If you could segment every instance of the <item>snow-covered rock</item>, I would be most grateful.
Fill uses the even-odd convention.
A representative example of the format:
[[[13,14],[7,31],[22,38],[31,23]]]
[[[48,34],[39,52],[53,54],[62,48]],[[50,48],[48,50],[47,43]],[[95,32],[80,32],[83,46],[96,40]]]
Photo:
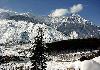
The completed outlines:
[[[88,61],[83,61],[81,65],[80,70],[100,70],[100,64],[93,60],[86,60]]]
[[[86,60],[81,62],[82,61],[77,61],[73,62],[68,65],[68,68],[74,68],[76,70],[80,70],[78,69],[83,70],[100,70],[100,57],[96,57],[96,58],[90,60]]]
[[[93,60],[99,63],[100,63],[100,56],[98,57],[93,58]]]

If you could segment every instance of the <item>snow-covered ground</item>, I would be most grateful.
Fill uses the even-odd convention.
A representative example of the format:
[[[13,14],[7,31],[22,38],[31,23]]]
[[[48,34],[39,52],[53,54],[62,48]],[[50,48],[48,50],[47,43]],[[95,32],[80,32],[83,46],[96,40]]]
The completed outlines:
[[[45,62],[47,63],[47,67],[46,70],[100,70],[100,56],[98,57],[96,57],[90,60],[86,60],[81,62],[82,61],[68,62],[63,62],[51,61]],[[29,61],[27,62],[11,62],[3,64],[0,65],[0,70],[6,69],[7,70],[14,70],[12,69],[17,70],[15,69],[20,70],[21,67],[23,70],[27,70],[25,69],[30,70],[31,66],[31,62]]]
[[[48,56],[53,60],[46,62],[47,64],[47,68],[45,69],[50,70],[66,70],[70,69],[73,70],[73,69],[77,70],[81,69],[79,70],[100,70],[100,56],[98,57],[92,58],[94,59],[88,60],[82,61],[82,62],[78,60],[79,56],[80,58],[82,54],[87,55],[88,55],[92,52],[89,51],[85,52],[81,52],[65,54],[61,54],[58,56],[59,55],[53,56]],[[13,55],[18,56],[24,56],[29,57],[31,55],[28,49],[29,49],[33,46],[31,44],[29,48],[29,44],[25,44],[25,45],[8,46],[4,47],[5,46],[0,46],[1,51],[0,52],[1,52],[0,55],[3,56],[7,56],[5,55],[9,56]],[[24,70],[28,69],[27,70],[31,68],[31,62],[29,61],[23,62],[25,61],[19,62],[11,61],[13,62],[5,63],[0,65],[0,70],[5,70],[3,69],[8,70],[14,70],[12,69],[17,70],[15,69],[20,70],[20,68],[24,68],[22,69]],[[97,50],[94,51],[97,52]],[[63,57],[65,56],[66,58]]]
[[[53,61],[47,62],[47,70],[68,70],[69,69],[74,70],[72,69],[79,70],[100,70],[100,56],[95,58],[94,59],[82,61],[81,63],[81,61],[69,62],[57,62]]]
[[[100,57],[97,57],[91,60],[86,60],[82,62],[78,61],[72,62],[61,62],[51,61],[47,62],[47,68],[45,69],[50,70],[66,70],[71,69],[80,70],[78,69],[83,70],[100,70]],[[29,69],[27,68],[31,68],[31,62],[23,63],[11,62],[9,63],[0,65],[0,70],[2,70],[4,68],[7,70],[11,69],[10,70],[14,69],[18,68],[17,69],[21,67],[23,67],[24,70]]]

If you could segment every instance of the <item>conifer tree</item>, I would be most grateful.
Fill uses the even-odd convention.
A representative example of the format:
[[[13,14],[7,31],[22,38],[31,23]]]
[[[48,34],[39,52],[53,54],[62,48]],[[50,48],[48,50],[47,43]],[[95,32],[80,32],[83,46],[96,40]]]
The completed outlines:
[[[31,70],[47,70],[45,69],[46,67],[46,59],[47,61],[46,54],[46,47],[43,40],[43,36],[44,34],[42,28],[39,28],[38,30],[38,34],[35,38],[34,46],[33,47],[32,52],[33,54],[31,58],[30,58],[32,63],[32,67]]]

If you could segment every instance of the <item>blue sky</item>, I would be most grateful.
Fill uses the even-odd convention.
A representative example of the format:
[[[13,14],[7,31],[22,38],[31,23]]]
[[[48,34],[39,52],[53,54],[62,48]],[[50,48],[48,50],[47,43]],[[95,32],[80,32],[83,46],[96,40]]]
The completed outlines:
[[[56,11],[54,10],[59,11],[55,9],[69,9],[73,7],[73,6],[77,6],[79,3],[80,5],[81,3],[82,7],[77,13],[78,13],[83,17],[93,22],[94,24],[99,25],[100,25],[100,13],[99,15],[100,11],[100,0],[0,0],[0,8],[8,9],[19,12],[30,12],[36,15],[48,15],[52,12],[54,12]]]

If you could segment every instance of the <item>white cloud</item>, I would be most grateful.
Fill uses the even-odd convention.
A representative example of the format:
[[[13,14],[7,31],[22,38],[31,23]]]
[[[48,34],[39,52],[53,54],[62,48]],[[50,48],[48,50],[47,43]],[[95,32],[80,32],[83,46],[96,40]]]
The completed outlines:
[[[53,11],[49,16],[58,17],[66,15],[68,13],[69,13],[68,9],[57,9]]]
[[[78,5],[73,5],[70,9],[70,13],[76,13],[80,12],[83,8],[83,5],[81,4],[76,4]]]
[[[77,13],[81,11],[82,9],[83,11],[83,5],[81,4],[78,4],[74,5],[71,7],[67,9],[68,8],[64,9],[63,8],[59,9],[56,9],[52,12],[51,13],[49,16],[56,17],[64,16],[64,15],[73,13]]]

